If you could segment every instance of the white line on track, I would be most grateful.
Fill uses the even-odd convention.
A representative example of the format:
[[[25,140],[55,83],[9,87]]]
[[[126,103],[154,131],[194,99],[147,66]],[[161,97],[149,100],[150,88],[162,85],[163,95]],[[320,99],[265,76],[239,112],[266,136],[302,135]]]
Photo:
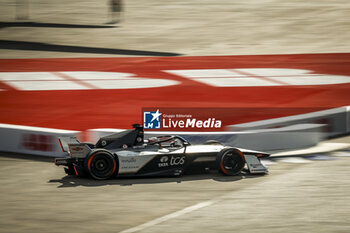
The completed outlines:
[[[219,200],[216,199],[216,200],[201,202],[197,204],[187,207],[183,209],[164,216],[157,218],[143,224],[124,230],[118,233],[132,233],[136,232],[141,231],[152,226],[156,225],[169,220],[172,219],[176,218],[180,216],[194,211],[211,205],[219,201]]]

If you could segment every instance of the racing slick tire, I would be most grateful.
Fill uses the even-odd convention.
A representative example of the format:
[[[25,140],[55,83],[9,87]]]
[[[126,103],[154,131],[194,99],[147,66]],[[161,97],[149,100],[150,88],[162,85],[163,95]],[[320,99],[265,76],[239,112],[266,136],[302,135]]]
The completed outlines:
[[[117,171],[117,162],[114,156],[109,152],[105,150],[99,150],[93,152],[88,156],[87,157],[84,162],[84,166],[87,172],[95,179],[100,180],[104,180],[116,175]]]
[[[219,152],[216,158],[217,165],[219,171],[226,175],[236,175],[240,173],[244,167],[245,165],[245,159],[243,153],[237,149],[233,148],[226,148]]]

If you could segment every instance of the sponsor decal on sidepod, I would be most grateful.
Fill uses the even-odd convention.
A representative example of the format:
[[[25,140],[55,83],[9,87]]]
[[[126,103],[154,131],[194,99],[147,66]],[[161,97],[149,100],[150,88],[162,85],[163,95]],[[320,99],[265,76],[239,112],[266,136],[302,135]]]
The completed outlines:
[[[162,167],[173,166],[181,165],[185,163],[185,156],[180,157],[179,155],[178,157],[172,156],[171,155],[170,160],[169,162],[169,158],[168,156],[164,156],[160,158],[160,164],[159,162],[158,167]]]

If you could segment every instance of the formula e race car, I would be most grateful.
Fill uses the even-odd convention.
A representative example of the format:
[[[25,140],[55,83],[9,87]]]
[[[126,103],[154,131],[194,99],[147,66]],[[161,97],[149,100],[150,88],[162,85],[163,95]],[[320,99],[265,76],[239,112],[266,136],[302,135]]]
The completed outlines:
[[[59,142],[63,151],[69,153],[69,157],[55,159],[55,165],[60,166],[65,166],[65,170],[68,175],[72,175],[83,176],[88,175],[95,179],[102,180],[117,176],[117,177],[134,176],[179,176],[186,172],[199,167],[207,170],[213,169],[217,169],[222,173],[226,175],[237,175],[247,166],[247,171],[251,173],[267,173],[267,168],[260,162],[260,158],[269,157],[268,153],[230,147],[225,146],[217,141],[209,141],[200,145],[191,145],[187,140],[180,136],[172,135],[153,137],[144,140],[144,132],[142,126],[135,124],[134,129],[124,131],[100,138],[96,145],[88,143],[81,143],[74,137],[60,137]]]

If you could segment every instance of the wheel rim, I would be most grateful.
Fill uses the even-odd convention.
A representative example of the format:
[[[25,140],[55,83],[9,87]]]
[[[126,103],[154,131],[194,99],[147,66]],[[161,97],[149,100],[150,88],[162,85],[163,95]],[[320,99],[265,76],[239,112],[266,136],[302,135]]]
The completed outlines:
[[[221,159],[221,167],[224,173],[229,174],[235,174],[239,173],[242,169],[244,165],[244,161],[241,155],[239,154],[235,151],[229,151],[225,152]]]
[[[97,171],[102,172],[106,169],[107,165],[106,161],[104,159],[100,159],[96,161],[94,165],[95,165],[96,170],[99,170]]]
[[[92,156],[89,161],[88,164],[89,171],[92,176],[97,179],[106,179],[110,177],[114,172],[116,168],[116,164],[113,158],[113,157],[110,156],[104,153],[99,153]]]

